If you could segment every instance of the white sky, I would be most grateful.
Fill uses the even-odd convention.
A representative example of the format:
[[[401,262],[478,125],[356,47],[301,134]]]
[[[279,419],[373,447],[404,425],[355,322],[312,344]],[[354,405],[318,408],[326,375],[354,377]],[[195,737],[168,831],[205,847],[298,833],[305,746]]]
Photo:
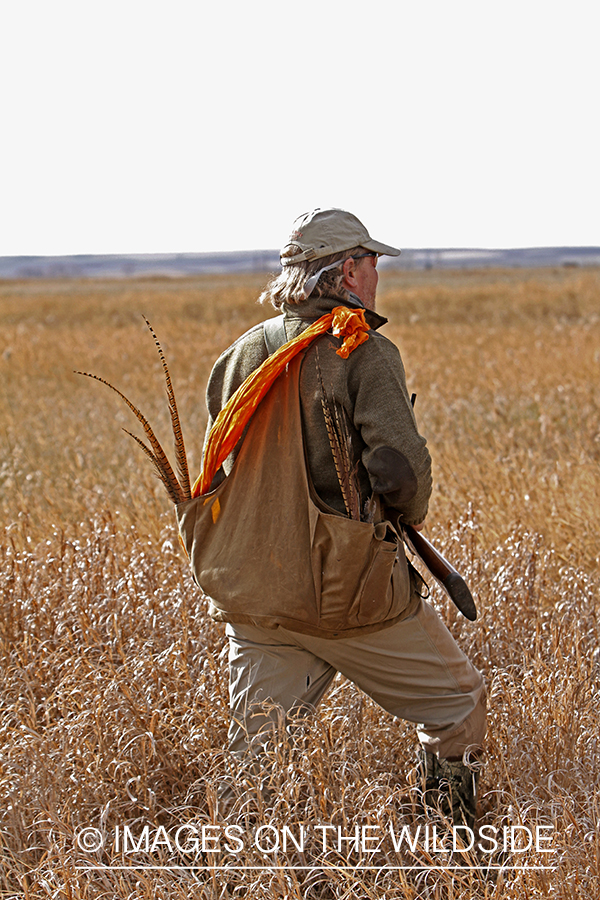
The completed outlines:
[[[378,0],[360,3],[349,0],[204,0],[4,0],[0,7],[0,255],[214,251],[280,247],[297,215],[316,206],[341,206],[359,215],[375,238],[402,247],[498,247],[600,245],[599,49],[600,5],[594,0]]]

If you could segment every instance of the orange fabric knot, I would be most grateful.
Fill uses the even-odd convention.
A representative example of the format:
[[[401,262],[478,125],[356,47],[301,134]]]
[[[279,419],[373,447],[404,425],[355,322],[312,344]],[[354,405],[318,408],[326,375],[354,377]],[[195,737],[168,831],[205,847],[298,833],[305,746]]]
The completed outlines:
[[[364,309],[352,309],[341,306],[333,309],[332,332],[334,336],[345,336],[341,346],[335,353],[346,360],[351,352],[367,340],[370,327],[366,321]]]

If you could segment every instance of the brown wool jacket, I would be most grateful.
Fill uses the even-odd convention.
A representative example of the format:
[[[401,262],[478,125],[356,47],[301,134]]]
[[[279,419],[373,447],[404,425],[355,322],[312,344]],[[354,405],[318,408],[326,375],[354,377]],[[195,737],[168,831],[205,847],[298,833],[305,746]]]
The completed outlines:
[[[404,523],[417,524],[425,520],[432,485],[430,456],[424,439],[419,433],[407,390],[403,364],[397,347],[376,330],[388,320],[367,309],[366,318],[371,327],[368,340],[357,348],[344,360],[335,353],[341,341],[329,334],[316,339],[306,353],[300,377],[300,397],[309,470],[317,493],[327,505],[341,512],[345,511],[324,419],[318,373],[319,366],[328,399],[344,411],[358,473],[363,502],[374,492],[381,495],[385,505],[397,512]],[[246,377],[269,356],[261,323],[237,339],[217,360],[210,375],[207,390],[209,418],[207,434],[221,408]],[[287,339],[295,337],[321,316],[342,303],[338,300],[323,297],[311,299],[300,305],[283,307]],[[345,305],[364,309],[357,297],[351,294]],[[226,473],[230,470],[234,457],[233,453],[224,466]]]

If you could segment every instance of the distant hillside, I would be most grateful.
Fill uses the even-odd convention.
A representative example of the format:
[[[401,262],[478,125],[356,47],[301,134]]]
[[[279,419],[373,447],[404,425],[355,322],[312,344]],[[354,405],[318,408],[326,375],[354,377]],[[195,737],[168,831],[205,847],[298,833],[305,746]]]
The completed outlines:
[[[279,255],[277,250],[207,253],[102,255],[0,257],[0,279],[57,278],[133,277],[156,276],[171,277],[238,272],[275,272],[279,270]],[[404,269],[507,267],[592,266],[600,265],[600,247],[554,247],[499,250],[475,249],[405,249],[397,260],[386,258],[383,263],[390,267]]]

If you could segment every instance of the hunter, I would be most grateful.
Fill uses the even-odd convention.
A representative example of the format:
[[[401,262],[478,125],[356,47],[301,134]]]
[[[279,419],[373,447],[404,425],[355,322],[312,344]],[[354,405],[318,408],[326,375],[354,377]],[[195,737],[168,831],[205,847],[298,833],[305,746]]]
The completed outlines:
[[[282,272],[272,279],[259,299],[281,313],[240,336],[216,361],[207,386],[208,434],[224,406],[252,373],[260,373],[284,346],[293,348],[232,453],[210,481],[210,491],[217,491],[242,466],[227,502],[242,502],[242,494],[253,504],[239,515],[252,516],[258,506],[265,521],[244,521],[216,578],[210,594],[212,615],[227,623],[230,673],[230,749],[241,757],[259,752],[279,718],[314,711],[339,671],[391,714],[417,724],[420,783],[427,801],[440,802],[455,823],[473,826],[476,814],[477,764],[486,728],[485,683],[424,596],[423,581],[406,559],[400,534],[403,523],[422,529],[432,488],[430,454],[418,429],[398,348],[379,331],[387,321],[376,312],[379,256],[399,256],[400,250],[372,239],[363,224],[347,210],[317,209],[298,217],[281,252]],[[228,506],[223,496],[213,511],[213,521]]]

